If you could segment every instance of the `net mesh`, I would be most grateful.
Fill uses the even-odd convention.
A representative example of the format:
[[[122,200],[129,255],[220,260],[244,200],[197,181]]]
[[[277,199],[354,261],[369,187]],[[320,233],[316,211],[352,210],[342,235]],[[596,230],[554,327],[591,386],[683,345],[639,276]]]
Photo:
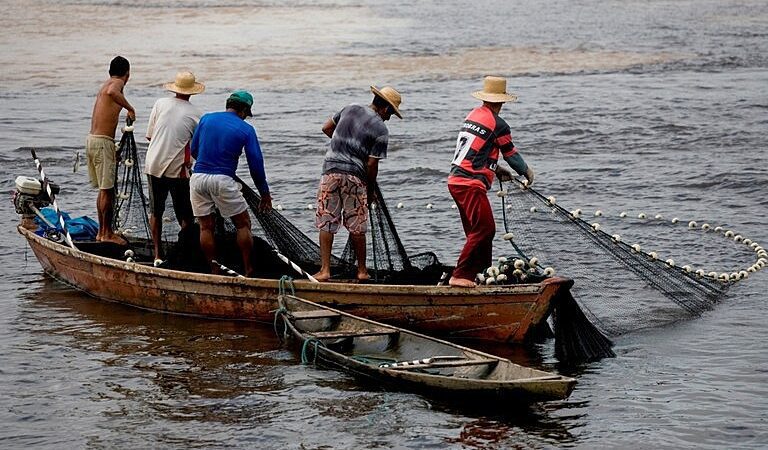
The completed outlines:
[[[143,188],[143,165],[140,160],[133,132],[127,130],[122,136],[117,151],[115,204],[113,210],[113,228],[119,233],[135,241],[151,242],[151,235],[148,216],[148,210],[149,204]]]
[[[700,242],[688,235],[689,242],[680,240],[678,227],[674,237],[663,237],[665,231],[671,236],[674,228],[670,221],[653,220],[621,221],[598,217],[609,222],[612,230],[626,232],[610,234],[580,217],[577,211],[568,211],[556,203],[556,199],[545,197],[534,189],[523,189],[520,182],[516,181],[502,198],[502,219],[506,230],[515,236],[512,241],[527,258],[538,257],[541,266],[553,266],[558,272],[577,281],[571,291],[593,323],[609,335],[616,336],[630,331],[661,325],[686,318],[694,317],[711,308],[728,290],[729,284],[687,271],[674,263],[672,247],[701,248]],[[654,257],[629,242],[654,242],[671,257]],[[634,241],[629,241],[630,232],[635,232]],[[664,241],[674,244],[665,250]],[[708,261],[706,257],[700,260],[702,264]]]

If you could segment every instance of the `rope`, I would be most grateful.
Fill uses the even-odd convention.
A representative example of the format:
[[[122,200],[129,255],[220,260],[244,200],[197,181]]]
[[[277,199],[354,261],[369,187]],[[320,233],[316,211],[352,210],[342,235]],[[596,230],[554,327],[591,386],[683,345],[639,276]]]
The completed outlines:
[[[325,345],[319,340],[315,338],[309,338],[304,341],[302,347],[301,356],[301,360],[302,364],[309,364],[309,359],[307,353],[310,345],[314,345],[314,354],[312,360],[312,364],[316,366],[316,362],[318,353],[318,346],[325,347]]]
[[[510,233],[507,223],[506,214],[505,195],[501,195],[501,204],[502,216],[505,232],[506,233]],[[527,261],[529,261],[529,259],[519,247],[515,244],[513,238],[508,240],[518,254]],[[500,192],[504,190],[502,181],[499,179]]]
[[[287,275],[283,275],[279,280],[278,284],[279,292],[279,296],[283,296],[287,295],[287,288],[291,289],[290,290],[290,295],[295,296],[295,288],[293,283],[293,279]]]
[[[45,174],[41,163],[37,157],[34,149],[31,149],[31,153],[39,173],[43,189],[45,190],[50,199],[56,213],[57,213],[59,224],[64,232],[66,241],[69,246],[74,249],[75,247],[70,234],[64,220],[63,215],[60,210],[55,197]]]
[[[281,342],[283,342],[286,335],[288,327],[283,319],[283,328],[282,333],[278,332],[278,320],[289,312],[284,306],[280,305],[274,312],[275,312],[273,324],[273,329]]]

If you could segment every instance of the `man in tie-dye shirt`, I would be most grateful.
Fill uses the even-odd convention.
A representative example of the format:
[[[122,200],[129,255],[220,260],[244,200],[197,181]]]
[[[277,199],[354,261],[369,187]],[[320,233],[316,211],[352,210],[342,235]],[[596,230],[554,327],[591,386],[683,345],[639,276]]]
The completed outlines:
[[[321,261],[320,271],[313,276],[320,281],[326,281],[331,278],[330,259],[334,237],[342,221],[350,234],[354,246],[357,263],[357,280],[369,280],[366,264],[366,236],[368,213],[368,200],[377,177],[379,160],[386,158],[389,133],[385,123],[393,113],[402,119],[400,111],[401,95],[394,89],[387,86],[380,90],[371,85],[374,96],[372,102],[368,107],[355,104],[348,105],[324,123],[322,130],[331,140],[325,156],[317,199],[316,225],[319,230]]]

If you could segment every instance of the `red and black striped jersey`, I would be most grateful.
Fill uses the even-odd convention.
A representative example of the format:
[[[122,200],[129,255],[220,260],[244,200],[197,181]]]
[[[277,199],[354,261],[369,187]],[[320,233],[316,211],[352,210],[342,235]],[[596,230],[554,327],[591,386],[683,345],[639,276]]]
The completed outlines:
[[[448,180],[448,184],[463,185],[476,185],[490,189],[494,180],[495,172],[500,153],[504,158],[513,156],[517,151],[513,143],[509,126],[506,122],[487,107],[483,105],[472,110],[466,118],[458,135],[456,147]]]

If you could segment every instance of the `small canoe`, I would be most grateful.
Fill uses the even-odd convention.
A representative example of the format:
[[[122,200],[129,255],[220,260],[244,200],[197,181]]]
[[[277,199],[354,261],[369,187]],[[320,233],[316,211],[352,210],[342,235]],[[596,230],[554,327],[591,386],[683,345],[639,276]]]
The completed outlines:
[[[302,360],[347,372],[359,377],[376,380],[398,389],[436,395],[443,399],[458,399],[474,401],[508,399],[524,403],[566,399],[573,390],[576,379],[515,364],[509,360],[442,340],[355,316],[290,295],[280,295],[278,313],[284,325],[284,334],[297,340],[302,346]]]

